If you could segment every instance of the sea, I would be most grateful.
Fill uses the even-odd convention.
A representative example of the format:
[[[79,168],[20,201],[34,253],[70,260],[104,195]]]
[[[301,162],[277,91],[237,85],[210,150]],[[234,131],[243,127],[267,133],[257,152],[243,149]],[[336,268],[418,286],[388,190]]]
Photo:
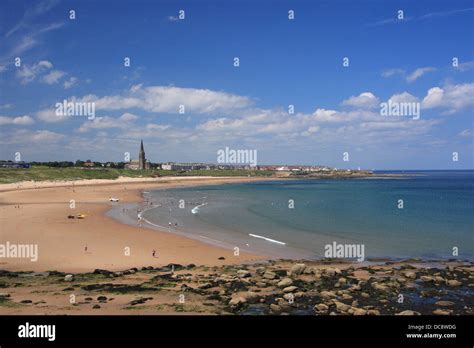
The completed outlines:
[[[310,179],[278,180],[154,190],[143,193],[145,202],[139,205],[120,205],[109,211],[110,215],[130,224],[137,225],[137,214],[141,215],[143,227],[154,228],[185,236],[235,251],[236,255],[244,251],[258,253],[272,258],[295,259],[320,259],[328,256],[328,245],[363,245],[365,260],[384,258],[393,260],[412,258],[427,260],[453,259],[474,260],[474,170],[460,171],[405,171],[375,172],[373,177],[346,179]],[[381,174],[396,174],[401,176],[391,177]]]

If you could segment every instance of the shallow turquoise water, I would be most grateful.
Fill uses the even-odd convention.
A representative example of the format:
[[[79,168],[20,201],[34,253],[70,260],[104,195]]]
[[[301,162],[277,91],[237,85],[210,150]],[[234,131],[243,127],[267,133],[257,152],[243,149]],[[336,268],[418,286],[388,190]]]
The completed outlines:
[[[148,198],[161,206],[144,212],[147,220],[155,224],[166,226],[171,222],[170,230],[186,234],[228,247],[237,246],[243,250],[262,252],[275,257],[308,258],[323,257],[325,245],[331,242],[364,244],[366,258],[380,257],[399,258],[413,257],[432,258],[451,258],[453,246],[459,248],[459,259],[474,259],[474,171],[433,171],[411,173],[417,175],[403,178],[381,178],[338,180],[320,179],[264,182],[175,189],[154,191],[148,194]],[[399,200],[403,200],[403,209],[398,209]],[[266,237],[267,241],[248,234]],[[192,213],[192,209],[201,204],[206,204],[201,206]],[[289,208],[291,199],[294,203],[294,208]],[[180,208],[180,199],[185,207]]]

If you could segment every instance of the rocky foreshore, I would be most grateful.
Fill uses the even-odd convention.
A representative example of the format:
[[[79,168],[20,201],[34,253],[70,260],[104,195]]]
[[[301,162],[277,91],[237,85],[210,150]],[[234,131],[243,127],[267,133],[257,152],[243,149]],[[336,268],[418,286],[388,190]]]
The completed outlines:
[[[184,313],[194,314],[291,315],[418,315],[423,314],[448,315],[473,314],[474,301],[473,262],[450,261],[424,262],[417,260],[373,262],[369,264],[360,264],[338,261],[300,262],[281,260],[249,265],[208,267],[204,266],[171,264],[160,268],[148,267],[134,268],[117,272],[98,269],[91,273],[69,274],[54,271],[41,273],[0,271],[0,314],[161,314]]]

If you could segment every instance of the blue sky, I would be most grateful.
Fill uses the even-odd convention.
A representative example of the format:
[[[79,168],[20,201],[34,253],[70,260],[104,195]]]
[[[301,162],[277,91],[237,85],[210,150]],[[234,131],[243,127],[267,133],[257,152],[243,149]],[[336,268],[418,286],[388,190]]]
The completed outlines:
[[[136,156],[140,139],[144,139],[148,159],[154,162],[179,161],[216,162],[217,151],[226,147],[258,150],[258,164],[324,164],[342,168],[413,169],[474,169],[473,144],[474,79],[474,1],[114,1],[4,1],[0,3],[0,95],[1,159],[11,159],[20,151],[23,160],[71,160],[82,159],[123,161],[124,151]],[[59,117],[54,113],[54,105],[64,100],[95,103],[95,120],[83,116]],[[380,103],[389,101],[419,103],[421,110],[419,120],[406,116],[381,116]],[[124,67],[124,57],[131,57],[131,67]],[[288,20],[288,10],[295,10],[295,19]],[[240,58],[240,67],[233,67],[233,57]],[[179,10],[185,10],[185,20],[178,19]],[[76,20],[69,19],[69,10],[75,10]],[[349,67],[343,67],[343,57],[349,57]],[[16,56],[21,58],[21,67],[14,66]],[[349,152],[349,162],[343,161],[343,152]],[[287,112],[290,103],[295,109],[294,115]],[[185,106],[185,114],[178,113],[180,104]],[[458,162],[452,160],[453,151],[458,153]],[[403,11],[403,20],[397,18],[399,9]],[[454,57],[458,58],[458,66],[451,65]]]

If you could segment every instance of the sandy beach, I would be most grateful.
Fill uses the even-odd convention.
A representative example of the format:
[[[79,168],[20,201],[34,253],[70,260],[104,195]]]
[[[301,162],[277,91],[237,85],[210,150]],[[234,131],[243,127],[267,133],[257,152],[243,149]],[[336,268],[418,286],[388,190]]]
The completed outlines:
[[[215,314],[220,315],[237,314],[370,315],[415,315],[424,314],[447,315],[472,314],[472,262],[462,261],[425,262],[414,259],[396,262],[387,259],[365,263],[336,260],[269,260],[264,256],[242,252],[236,257],[232,249],[225,249],[168,232],[123,224],[105,215],[112,206],[109,197],[119,198],[120,203],[141,202],[143,192],[153,189],[262,180],[257,178],[175,177],[176,178],[97,180],[66,182],[25,182],[18,184],[0,186],[0,244],[38,244],[38,260],[34,262],[27,258],[0,258],[0,310],[2,314],[114,314]],[[402,304],[394,300],[401,292],[406,297]],[[85,214],[83,219],[69,219],[68,215]],[[71,210],[70,201],[75,200],[75,208]],[[155,258],[152,254],[153,249],[158,252]]]
[[[156,188],[165,188],[194,185],[205,185],[262,180],[257,178],[237,177],[179,177],[168,178],[120,178],[116,180],[89,180],[46,182],[27,182],[0,185],[0,244],[38,244],[38,260],[34,262],[25,258],[0,258],[0,269],[15,271],[41,271],[56,270],[66,272],[88,272],[98,268],[117,270],[133,267],[158,266],[174,263],[204,265],[218,265],[242,263],[261,260],[265,257],[242,252],[238,256],[234,256],[233,250],[227,250],[166,232],[155,231],[139,226],[135,227],[122,224],[104,215],[111,208],[110,197],[118,198],[125,203],[142,201],[141,191]],[[86,214],[84,219],[68,219],[68,215]],[[75,209],[70,208],[71,200],[75,200]],[[152,250],[157,250],[157,255],[153,257]]]

